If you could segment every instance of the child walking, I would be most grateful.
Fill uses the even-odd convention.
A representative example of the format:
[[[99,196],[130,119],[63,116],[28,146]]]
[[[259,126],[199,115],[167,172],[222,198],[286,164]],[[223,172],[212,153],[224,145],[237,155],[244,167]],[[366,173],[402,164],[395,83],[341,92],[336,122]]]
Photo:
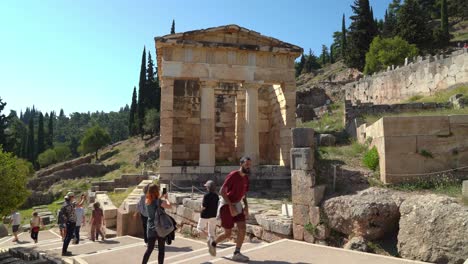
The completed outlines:
[[[44,227],[41,217],[39,216],[37,212],[34,212],[30,221],[31,231],[31,238],[33,239],[34,243],[37,243],[38,241],[38,237],[39,231],[41,227]]]
[[[208,192],[204,195],[202,203],[202,211],[198,222],[197,229],[198,231],[203,233],[208,236],[208,242],[211,239],[215,239],[215,230],[217,223],[217,218],[216,220],[219,198],[218,194],[216,192],[216,187],[214,181],[208,180],[204,186],[205,186]],[[207,228],[208,232],[205,231]]]
[[[102,238],[103,242],[104,240],[104,235],[101,229],[104,225],[105,226],[103,214],[103,210],[100,207],[100,203],[98,202],[93,203],[94,210],[92,211],[92,215],[90,220],[91,228],[91,240],[94,241],[98,239],[98,234],[100,234]]]

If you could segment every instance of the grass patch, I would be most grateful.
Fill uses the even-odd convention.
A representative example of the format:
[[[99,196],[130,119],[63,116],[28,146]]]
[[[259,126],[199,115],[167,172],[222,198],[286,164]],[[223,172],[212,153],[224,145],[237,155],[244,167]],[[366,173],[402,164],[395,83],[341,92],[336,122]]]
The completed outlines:
[[[450,97],[457,94],[464,94],[466,97],[468,94],[468,86],[464,86],[458,87],[453,89],[445,90],[437,92],[433,95],[429,96],[416,95],[407,100],[406,102],[414,102],[427,103],[432,102],[441,103],[448,102]]]
[[[313,128],[316,132],[320,133],[333,132],[340,132],[344,129],[343,114],[344,116],[343,104],[332,104],[330,107],[333,113],[327,113],[319,119],[302,123],[303,122],[298,122],[297,127]]]
[[[458,198],[462,200],[462,180],[447,176],[448,175],[443,175],[439,177],[431,179],[421,179],[415,182],[409,183],[403,183],[386,186],[392,189],[409,192],[422,191],[427,191],[433,193],[446,195],[451,197]]]
[[[314,224],[308,223],[304,226],[304,229],[311,234],[314,235],[316,231],[316,226],[312,225]]]
[[[133,190],[134,189],[132,186],[131,188],[127,188],[127,191],[123,192],[107,192],[108,196],[116,207],[119,208],[120,206],[123,202]]]
[[[67,194],[66,193],[66,192],[71,191],[75,192],[75,196],[79,198],[80,194],[85,192],[89,189],[91,188],[91,182],[90,178],[81,178],[83,179],[64,180],[57,183],[51,186],[49,190],[54,194],[59,193],[63,195]]]
[[[352,141],[351,144],[347,145],[328,147],[319,147],[319,153],[320,159],[325,160],[337,160],[342,161],[348,165],[353,166],[357,166],[357,167],[361,166],[361,161],[364,154],[367,149],[367,147],[361,144],[356,141]]]
[[[57,215],[57,211],[62,207],[62,204],[64,200],[63,198],[58,198],[60,199],[57,199],[53,202],[49,204],[45,205],[44,205],[52,214],[56,216]],[[27,209],[19,210],[20,213],[22,218],[22,225],[29,224],[30,220],[32,216],[33,210],[34,212],[33,208],[29,208]]]
[[[394,117],[415,116],[437,116],[458,115],[456,114],[467,115],[468,113],[468,108],[464,108],[460,109],[450,109],[428,110],[423,110],[416,112],[403,113],[399,113],[380,115],[367,115],[363,116],[365,122],[370,125],[372,124],[383,117]]]
[[[421,149],[419,152],[419,154],[423,156],[424,157],[433,159],[431,158],[433,158],[433,154],[431,152],[424,149]]]

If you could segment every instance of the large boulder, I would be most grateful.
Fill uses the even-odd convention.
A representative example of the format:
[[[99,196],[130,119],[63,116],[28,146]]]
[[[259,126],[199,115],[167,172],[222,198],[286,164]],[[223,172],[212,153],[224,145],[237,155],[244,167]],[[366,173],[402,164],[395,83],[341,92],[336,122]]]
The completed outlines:
[[[435,195],[417,195],[407,199],[401,204],[400,209],[401,216],[399,224],[400,229],[398,235],[398,250],[401,256],[408,259],[412,259],[435,263],[463,263],[468,257],[468,207],[458,204],[454,199]]]
[[[6,226],[7,225],[1,224],[0,225],[0,238],[7,236],[8,236],[8,230]]]
[[[370,188],[353,195],[347,195],[335,197],[327,200],[323,203],[324,212],[328,220],[328,224],[331,228],[347,235],[358,236],[371,240],[376,239],[383,238],[386,233],[396,230],[400,214],[398,206],[393,197],[393,193],[387,190],[378,188]]]

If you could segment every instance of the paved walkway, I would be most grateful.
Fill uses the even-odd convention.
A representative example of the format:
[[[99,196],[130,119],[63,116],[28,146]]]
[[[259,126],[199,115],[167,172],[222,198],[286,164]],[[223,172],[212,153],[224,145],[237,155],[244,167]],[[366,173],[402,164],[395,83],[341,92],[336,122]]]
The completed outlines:
[[[297,264],[326,264],[330,263],[337,264],[415,264],[420,262],[353,251],[323,246],[285,239],[271,243],[260,242],[256,243],[245,243],[242,249],[243,253],[251,258],[250,263],[257,264],[261,263],[284,264],[290,263]],[[69,249],[74,255],[75,263],[104,264],[108,263],[117,264],[141,263],[142,257],[146,249],[142,239],[128,236],[124,236],[97,242],[93,242],[84,238],[79,245],[70,245]],[[229,259],[234,249],[234,243],[223,243],[217,251],[217,257],[210,256],[207,251],[206,243],[200,241],[178,236],[172,246],[166,246],[166,254],[165,263],[177,264],[202,263],[234,263]],[[11,242],[12,237],[0,239],[0,248],[20,247],[33,247],[39,251],[45,252],[49,255],[60,256],[62,243],[60,236],[52,230],[40,231],[39,244],[34,244],[27,233],[20,234],[20,244]],[[150,259],[150,264],[157,264],[157,250],[155,250]]]

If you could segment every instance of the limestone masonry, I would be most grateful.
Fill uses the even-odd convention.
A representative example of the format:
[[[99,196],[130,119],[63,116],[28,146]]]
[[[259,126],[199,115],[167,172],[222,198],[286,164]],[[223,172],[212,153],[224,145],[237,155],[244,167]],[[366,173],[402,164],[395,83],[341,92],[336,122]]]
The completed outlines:
[[[246,154],[252,158],[254,165],[272,165],[280,167],[289,167],[289,153],[291,146],[290,131],[295,125],[296,90],[294,61],[303,52],[302,48],[235,25],[228,25],[219,27],[174,34],[155,38],[158,61],[158,71],[161,87],[161,115],[160,172],[162,181],[185,182],[201,182],[215,174],[215,168],[227,165],[237,165],[240,157]]]
[[[415,95],[431,95],[438,91],[444,90],[456,85],[464,84],[468,83],[468,49],[463,49],[453,52],[450,56],[446,57],[444,55],[430,56],[426,58],[419,57],[415,58],[413,63],[408,63],[403,67],[369,76],[367,76],[356,82],[350,83],[344,86],[347,100],[351,100],[353,103],[362,102],[378,104],[393,104],[407,99]]]

